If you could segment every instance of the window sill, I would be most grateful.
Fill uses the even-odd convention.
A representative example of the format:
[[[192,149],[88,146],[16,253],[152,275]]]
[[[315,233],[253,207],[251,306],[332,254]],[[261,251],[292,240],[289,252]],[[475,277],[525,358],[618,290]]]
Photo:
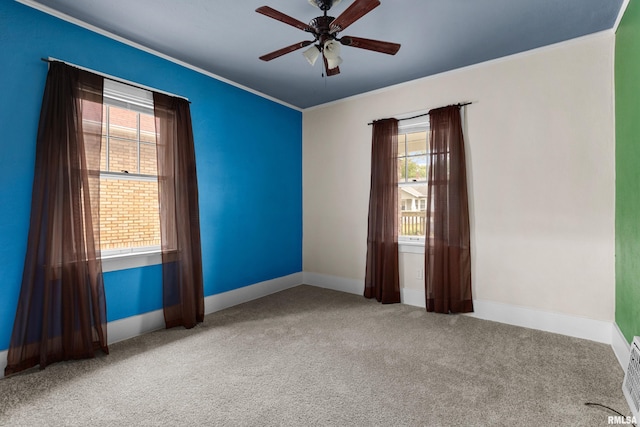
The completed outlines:
[[[159,249],[154,251],[127,253],[123,254],[106,255],[102,257],[102,268],[103,272],[108,272],[147,266],[157,265],[162,263],[162,255]]]
[[[407,240],[401,240],[398,242],[399,248],[399,253],[406,253],[425,254],[425,241]]]

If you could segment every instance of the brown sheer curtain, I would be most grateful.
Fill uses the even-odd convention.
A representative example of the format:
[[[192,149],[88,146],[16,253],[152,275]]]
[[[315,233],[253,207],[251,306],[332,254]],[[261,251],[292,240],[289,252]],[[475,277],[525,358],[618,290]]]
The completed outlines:
[[[428,190],[425,265],[426,310],[441,313],[457,313],[472,312],[470,239],[469,216],[464,145],[460,112],[460,107],[456,105],[430,110],[430,163],[428,179]]]
[[[203,321],[204,307],[202,266],[198,194],[194,145],[189,104],[186,100],[154,92],[154,103],[156,127],[158,177],[163,271],[163,303],[166,328],[178,326],[190,328]]]
[[[49,66],[42,106],[36,144],[36,154],[29,233],[21,288],[5,371],[7,375],[38,365],[42,368],[56,361],[93,357],[98,348],[108,353],[106,334],[106,307],[99,244],[99,181],[102,115],[102,77],[53,61]]]
[[[371,182],[368,223],[367,252],[364,297],[369,298],[375,298],[382,303],[400,303],[398,248],[398,184],[397,161],[398,144],[397,140],[398,128],[398,121],[394,119],[386,119],[373,122],[371,173]]]

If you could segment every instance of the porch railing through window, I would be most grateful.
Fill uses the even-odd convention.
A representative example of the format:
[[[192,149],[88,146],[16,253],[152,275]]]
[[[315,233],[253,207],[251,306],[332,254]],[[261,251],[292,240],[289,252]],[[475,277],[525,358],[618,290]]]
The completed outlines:
[[[405,211],[401,212],[400,231],[400,235],[411,236],[425,236],[426,228],[426,212],[422,211]]]

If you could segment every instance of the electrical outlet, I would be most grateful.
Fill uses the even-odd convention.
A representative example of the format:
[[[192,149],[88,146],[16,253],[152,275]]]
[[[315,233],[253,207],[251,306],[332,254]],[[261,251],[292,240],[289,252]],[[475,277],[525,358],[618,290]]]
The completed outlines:
[[[416,279],[424,279],[424,270],[421,268],[420,267],[417,271]]]

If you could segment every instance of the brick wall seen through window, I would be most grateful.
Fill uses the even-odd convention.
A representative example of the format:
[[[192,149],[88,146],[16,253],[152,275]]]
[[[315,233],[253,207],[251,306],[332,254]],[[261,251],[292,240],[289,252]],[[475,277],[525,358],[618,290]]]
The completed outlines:
[[[152,112],[145,113],[108,104],[106,97],[103,112],[103,135],[101,157],[100,226],[101,250],[108,250],[160,246],[160,234],[156,158],[155,128]]]

